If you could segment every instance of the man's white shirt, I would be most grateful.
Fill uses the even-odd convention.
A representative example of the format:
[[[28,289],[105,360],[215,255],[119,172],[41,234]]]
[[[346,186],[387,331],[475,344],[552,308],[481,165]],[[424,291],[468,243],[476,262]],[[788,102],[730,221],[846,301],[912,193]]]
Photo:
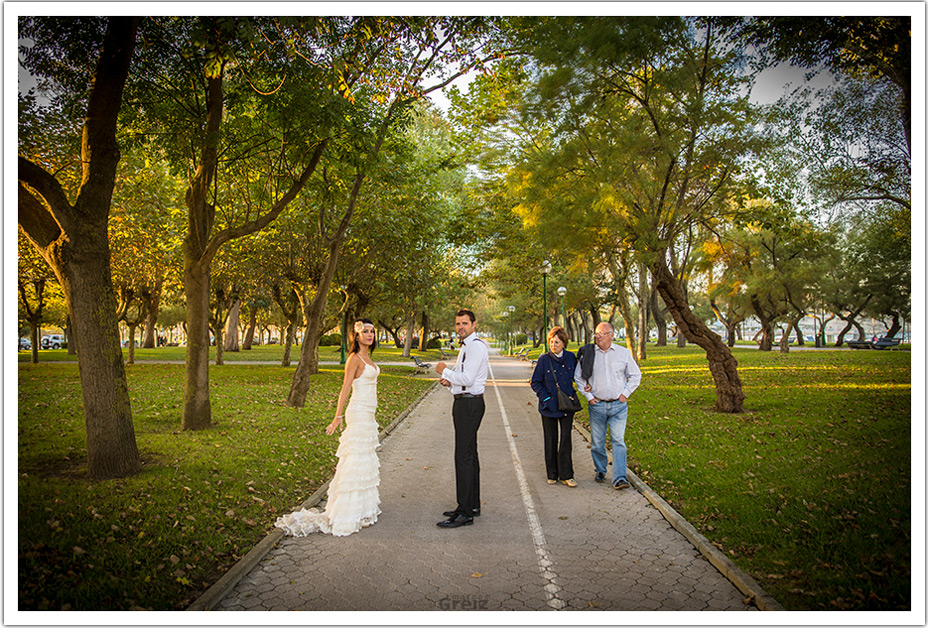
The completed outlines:
[[[473,333],[462,340],[462,347],[458,355],[456,364],[453,369],[447,367],[440,376],[451,383],[450,390],[451,394],[459,394],[464,392],[476,395],[484,393],[486,381],[488,376],[488,360],[489,354],[487,345]]]
[[[613,343],[608,350],[603,351],[598,345],[594,345],[594,361],[593,372],[589,381],[583,379],[581,365],[579,359],[576,367],[574,379],[580,391],[589,401],[595,398],[601,400],[616,400],[623,394],[627,399],[641,383],[641,372],[631,353],[627,348]],[[589,393],[584,390],[588,382],[593,387]]]

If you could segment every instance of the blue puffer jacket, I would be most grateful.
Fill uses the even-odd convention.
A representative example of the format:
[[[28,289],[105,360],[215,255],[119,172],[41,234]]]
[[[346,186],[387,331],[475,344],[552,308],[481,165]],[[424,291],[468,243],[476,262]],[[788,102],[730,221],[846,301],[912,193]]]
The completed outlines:
[[[557,394],[557,386],[558,384],[563,392],[576,396],[574,388],[574,373],[577,362],[575,356],[572,352],[565,350],[559,360],[548,351],[538,358],[531,380],[531,386],[539,399],[538,410],[542,416],[556,418],[563,417],[567,415],[558,409]],[[552,375],[552,368],[557,377],[557,383]]]

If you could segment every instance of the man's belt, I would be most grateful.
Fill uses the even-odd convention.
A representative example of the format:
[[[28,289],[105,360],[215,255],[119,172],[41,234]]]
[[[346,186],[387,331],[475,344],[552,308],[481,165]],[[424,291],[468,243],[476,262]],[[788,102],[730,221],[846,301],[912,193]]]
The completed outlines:
[[[454,395],[454,398],[468,399],[471,398],[482,398],[483,394],[476,394],[466,393],[460,393]]]

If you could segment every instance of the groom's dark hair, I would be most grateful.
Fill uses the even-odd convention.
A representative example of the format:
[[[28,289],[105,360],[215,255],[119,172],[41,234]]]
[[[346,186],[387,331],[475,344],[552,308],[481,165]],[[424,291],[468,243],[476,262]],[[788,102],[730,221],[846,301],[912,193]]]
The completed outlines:
[[[466,309],[461,309],[456,313],[456,317],[466,316],[470,319],[471,323],[476,321],[476,317],[473,311]]]

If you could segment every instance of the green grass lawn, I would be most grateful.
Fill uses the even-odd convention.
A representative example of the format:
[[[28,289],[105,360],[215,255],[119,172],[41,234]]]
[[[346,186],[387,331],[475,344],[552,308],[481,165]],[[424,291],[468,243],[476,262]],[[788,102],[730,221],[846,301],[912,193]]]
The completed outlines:
[[[198,432],[180,431],[180,411],[183,395],[183,365],[134,365],[127,367],[136,436],[144,466],[137,477],[99,482],[87,481],[81,394],[76,363],[19,364],[19,520],[19,610],[43,609],[108,610],[140,608],[169,610],[185,608],[271,530],[276,517],[294,509],[333,474],[338,435],[326,436],[323,429],[332,419],[343,372],[339,367],[324,368],[313,380],[304,410],[284,406],[294,368],[232,364],[210,369],[214,428]],[[385,366],[379,379],[378,422],[386,426],[433,382],[412,377],[410,367]]]
[[[795,351],[785,355],[735,348],[747,398],[743,415],[714,413],[715,392],[701,349],[649,348],[642,385],[631,399],[627,438],[630,467],[789,610],[907,609],[911,602],[911,353],[883,351]],[[75,609],[184,608],[270,530],[276,516],[292,510],[328,478],[334,469],[336,437],[325,437],[323,427],[331,420],[341,375],[339,366],[325,367],[315,380],[303,411],[282,405],[294,368],[227,364],[210,370],[215,428],[201,432],[180,432],[183,364],[128,366],[137,438],[145,465],[138,477],[96,483],[85,480],[83,421],[76,363],[19,364],[19,587],[21,608]],[[386,366],[381,377],[379,420],[386,424],[430,383],[409,377],[407,367]],[[392,348],[374,354],[378,361],[390,361]],[[589,458],[584,450],[575,454],[577,465]]]
[[[784,355],[748,349],[735,349],[746,397],[744,414],[728,415],[713,411],[715,392],[702,350],[649,347],[649,358],[642,363],[642,385],[632,396],[626,437],[630,467],[681,514],[788,609],[829,610],[892,610],[909,608],[911,577],[911,353],[882,351],[795,351]],[[577,418],[589,428],[585,410]],[[574,461],[589,455],[586,449]]]

